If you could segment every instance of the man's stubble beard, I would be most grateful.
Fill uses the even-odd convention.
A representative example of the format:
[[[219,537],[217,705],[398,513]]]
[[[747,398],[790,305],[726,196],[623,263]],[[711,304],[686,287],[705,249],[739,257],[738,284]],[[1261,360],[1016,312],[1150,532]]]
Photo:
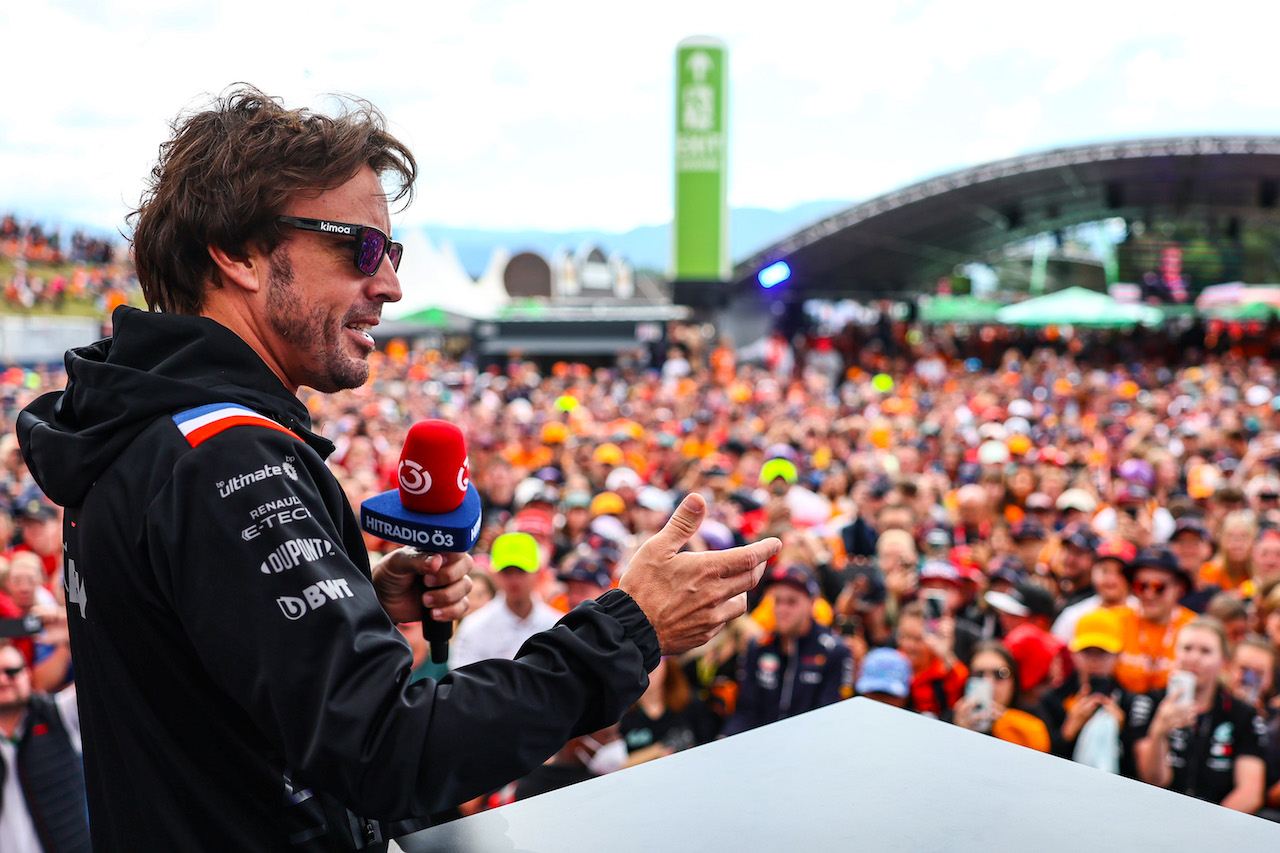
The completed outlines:
[[[325,393],[362,386],[368,380],[369,368],[366,359],[350,357],[341,352],[345,331],[345,320],[329,318],[323,305],[309,305],[296,285],[295,274],[286,247],[282,244],[269,256],[269,275],[266,307],[268,323],[282,339],[315,363],[316,375],[306,377],[299,382]]]

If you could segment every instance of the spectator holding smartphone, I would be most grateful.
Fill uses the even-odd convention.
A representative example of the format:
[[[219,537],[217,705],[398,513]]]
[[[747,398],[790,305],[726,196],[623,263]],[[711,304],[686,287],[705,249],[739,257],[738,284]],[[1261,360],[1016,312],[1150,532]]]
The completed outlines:
[[[969,674],[968,668],[955,655],[951,635],[930,631],[923,604],[917,600],[904,606],[900,615],[896,635],[898,648],[911,662],[913,672],[909,707],[920,713],[942,719],[950,719],[951,710],[960,698]],[[954,625],[954,620],[944,619],[938,625],[945,632],[947,625]]]
[[[1049,731],[1042,720],[1022,707],[1023,699],[1019,685],[1018,665],[1012,653],[1000,642],[984,642],[975,649],[970,667],[970,683],[986,680],[990,688],[978,690],[967,689],[965,696],[956,702],[954,712],[954,724],[976,731],[987,732],[998,739],[1028,747],[1043,752],[1049,752],[1051,743]]]
[[[1266,726],[1253,707],[1221,688],[1219,679],[1225,665],[1227,642],[1221,623],[1210,617],[1198,617],[1178,632],[1174,662],[1176,671],[1190,674],[1185,686],[1171,677],[1169,689],[1154,692],[1155,711],[1143,736],[1135,746],[1139,776],[1143,781],[1243,812],[1254,813],[1263,806],[1265,778],[1264,753]]]
[[[1044,695],[1039,706],[1039,716],[1046,722],[1051,737],[1053,754],[1110,772],[1136,779],[1133,730],[1125,725],[1132,718],[1149,719],[1153,707],[1147,694],[1134,694],[1119,686],[1113,675],[1123,645],[1119,615],[1112,609],[1096,609],[1081,617],[1069,646],[1075,670],[1062,684]]]

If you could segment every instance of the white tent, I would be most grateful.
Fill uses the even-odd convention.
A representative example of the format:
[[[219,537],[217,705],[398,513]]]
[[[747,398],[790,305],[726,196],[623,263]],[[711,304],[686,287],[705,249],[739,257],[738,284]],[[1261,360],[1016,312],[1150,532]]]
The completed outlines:
[[[474,319],[489,318],[508,298],[502,289],[500,298],[489,286],[473,281],[462,266],[452,246],[447,244],[439,250],[422,228],[401,229],[397,234],[405,248],[398,275],[404,296],[388,314],[390,319],[398,319],[433,307]]]

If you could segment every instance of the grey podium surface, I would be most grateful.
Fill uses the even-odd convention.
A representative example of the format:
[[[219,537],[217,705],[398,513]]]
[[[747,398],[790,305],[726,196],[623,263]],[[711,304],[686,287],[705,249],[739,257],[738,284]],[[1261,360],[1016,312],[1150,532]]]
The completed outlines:
[[[669,757],[423,831],[400,840],[406,853],[596,853],[610,851],[968,851],[1198,851],[1280,849],[1280,825],[1096,770],[858,697]]]

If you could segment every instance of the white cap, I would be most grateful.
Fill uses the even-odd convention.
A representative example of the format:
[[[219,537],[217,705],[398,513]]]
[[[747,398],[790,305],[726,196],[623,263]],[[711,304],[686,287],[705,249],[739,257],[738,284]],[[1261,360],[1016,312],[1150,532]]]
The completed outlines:
[[[518,509],[535,499],[542,498],[552,503],[558,502],[558,494],[556,489],[544,481],[535,477],[529,477],[517,484],[513,496],[513,504]]]
[[[643,482],[639,475],[629,467],[615,467],[607,476],[605,482],[606,490],[615,492],[622,488],[639,488]]]
[[[646,486],[639,490],[636,499],[637,505],[650,510],[668,514],[673,512],[675,504],[669,493],[654,486]]]
[[[1253,385],[1246,390],[1244,395],[1245,401],[1249,406],[1262,406],[1268,404],[1272,398],[1272,393],[1270,389],[1260,385]]]
[[[1011,455],[1008,446],[1000,440],[988,440],[981,445],[978,450],[978,459],[980,463],[985,465],[1002,464],[1009,462]]]
[[[981,438],[1003,441],[1007,436],[1007,432],[1004,425],[995,421],[990,421],[981,424],[978,428],[978,434]]]
[[[1251,499],[1262,493],[1280,494],[1280,479],[1271,474],[1258,474],[1249,480],[1244,489],[1246,495]]]
[[[1088,513],[1094,513],[1097,508],[1097,500],[1087,491],[1078,488],[1066,489],[1058,498],[1055,505],[1059,512],[1069,509],[1076,509]]]
[[[1019,416],[1015,416],[1007,419],[1003,424],[1007,434],[1012,434],[1029,435],[1031,431],[1031,426],[1029,422],[1025,417]]]
[[[619,544],[625,543],[629,539],[630,534],[623,522],[615,516],[609,515],[602,515],[592,520],[589,526],[590,531]]]
[[[1033,413],[1033,404],[1025,399],[1020,398],[1012,400],[1008,405],[1007,410],[1009,415],[1026,419],[1030,418]]]

